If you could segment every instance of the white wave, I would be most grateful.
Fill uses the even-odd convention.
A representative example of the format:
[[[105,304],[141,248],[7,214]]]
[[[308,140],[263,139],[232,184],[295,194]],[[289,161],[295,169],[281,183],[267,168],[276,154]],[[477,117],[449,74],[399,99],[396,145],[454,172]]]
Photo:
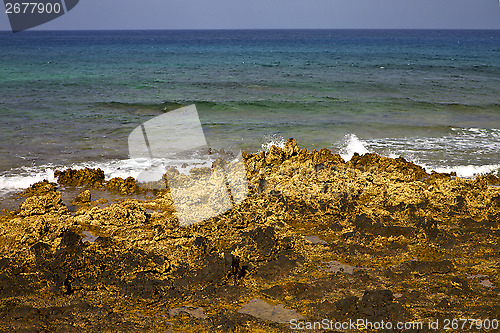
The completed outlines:
[[[455,172],[458,177],[465,178],[472,178],[476,176],[481,175],[498,172],[500,171],[500,164],[495,164],[491,165],[461,165],[457,166],[437,167],[427,166],[423,165],[427,172],[431,172],[434,171],[440,173],[448,173]]]
[[[283,149],[285,146],[286,140],[282,137],[277,135],[273,135],[269,137],[268,137],[262,145],[261,147],[262,147],[261,151],[268,152],[271,148],[272,146],[276,146]]]
[[[0,193],[4,193],[8,192],[15,191],[27,188],[33,184],[40,181],[47,180],[51,182],[55,181],[54,173],[54,169],[48,167],[44,167],[37,170],[34,168],[22,168],[20,173],[9,174],[0,176]]]
[[[116,177],[126,178],[129,177],[137,178],[140,174],[146,170],[154,168],[162,168],[166,169],[172,166],[177,167],[180,172],[188,173],[193,167],[210,166],[212,161],[192,158],[194,159],[173,160],[163,159],[136,159],[114,160],[103,162],[87,162],[74,164],[66,166],[62,165],[46,165],[35,167],[25,167],[14,169],[0,174],[0,194],[4,194],[23,190],[35,183],[45,180],[52,182],[57,181],[53,174],[57,170],[65,170],[69,168],[76,170],[87,168],[95,169],[100,168],[104,172],[106,180]],[[181,167],[185,162],[189,166],[184,168]]]
[[[474,138],[472,137],[478,138],[476,137],[483,138],[492,138],[496,139],[500,138],[500,129],[492,128],[493,129],[477,128],[451,128],[451,130],[457,134],[454,134],[465,138]]]
[[[348,161],[353,157],[354,153],[357,153],[361,155],[368,153],[369,153],[369,150],[365,147],[365,143],[359,139],[358,138],[355,134],[349,134],[345,136],[343,147],[340,152],[341,157],[346,161]]]
[[[451,128],[460,135],[434,138],[423,138],[419,137],[401,138],[392,138],[374,139],[363,141],[353,134],[346,135],[340,153],[343,159],[347,161],[351,159],[355,152],[361,155],[366,153],[373,152],[392,158],[396,158],[402,155],[407,160],[421,166],[429,173],[433,171],[441,173],[448,173],[455,172],[459,178],[472,178],[479,175],[490,174],[495,174],[500,175],[500,164],[496,163],[492,163],[480,165],[462,165],[457,163],[460,155],[456,153],[452,156],[452,152],[462,152],[473,151],[480,156],[487,153],[491,154],[500,150],[500,142],[496,137],[500,131],[496,129],[462,128]],[[428,160],[429,155],[431,156],[440,151],[444,151],[448,152],[449,161],[441,160],[438,163]]]
[[[481,165],[460,165],[459,154],[452,154],[455,150],[463,153],[470,150],[481,156],[486,153],[493,154],[500,150],[500,141],[496,138],[500,136],[500,129],[486,130],[491,135],[483,139],[481,133],[482,129],[470,128],[451,128],[455,132],[460,132],[458,137],[421,138],[417,137],[405,138],[392,138],[361,140],[354,134],[346,135],[340,150],[340,155],[345,161],[349,161],[355,153],[362,155],[367,153],[374,152],[393,158],[401,156],[425,168],[427,172],[435,171],[449,173],[455,171],[458,177],[469,178],[479,175],[491,173],[500,175],[500,164],[496,164],[495,161]],[[126,178],[131,177],[136,179],[143,171],[174,166],[180,171],[187,174],[193,167],[210,166],[212,161],[200,159],[198,155],[183,160],[155,159],[134,159],[114,160],[102,162],[87,162],[68,165],[57,165],[51,164],[34,167],[23,167],[0,173],[0,195],[10,192],[16,192],[27,188],[35,183],[46,179],[51,182],[55,182],[54,171],[57,170],[90,168],[95,169],[99,168],[104,171],[106,180],[116,177]],[[267,136],[262,146],[262,151],[269,151],[273,145],[284,149],[286,139],[278,135]],[[449,159],[437,161],[426,157],[440,151],[447,151]],[[181,167],[184,163],[188,163],[188,167]],[[464,140],[464,132],[469,133]]]

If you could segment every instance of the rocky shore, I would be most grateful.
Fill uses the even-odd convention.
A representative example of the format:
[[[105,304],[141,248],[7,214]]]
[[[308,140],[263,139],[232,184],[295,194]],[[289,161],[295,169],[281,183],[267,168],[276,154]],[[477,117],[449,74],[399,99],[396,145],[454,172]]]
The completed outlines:
[[[500,319],[500,180],[494,176],[481,176],[474,179],[461,179],[452,174],[426,173],[424,169],[402,158],[394,159],[371,154],[356,155],[348,162],[326,149],[310,152],[290,139],[283,149],[273,146],[268,153],[244,154],[249,190],[249,196],[231,210],[202,222],[183,227],[179,225],[169,190],[144,190],[131,178],[105,180],[102,170],[69,170],[57,172],[58,183],[40,182],[19,194],[25,198],[18,210],[4,213],[0,218],[0,331],[12,332],[293,332],[290,321],[306,323],[327,319],[336,322],[364,319],[374,322],[425,322],[424,328],[404,332],[427,332],[427,321],[463,318]]]

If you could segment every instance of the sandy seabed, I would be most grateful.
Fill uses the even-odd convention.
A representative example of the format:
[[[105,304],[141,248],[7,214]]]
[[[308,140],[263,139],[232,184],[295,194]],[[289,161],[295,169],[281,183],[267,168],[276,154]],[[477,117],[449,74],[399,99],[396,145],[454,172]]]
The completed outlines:
[[[104,180],[103,171],[90,169],[58,171],[58,183],[43,182],[35,184],[19,195],[25,198],[17,211],[4,212],[0,219],[0,330],[7,332],[292,332],[295,324],[325,320],[340,322],[362,319],[374,322],[423,322],[459,319],[500,319],[500,180],[494,176],[480,176],[474,179],[461,179],[452,174],[426,173],[424,169],[401,158],[393,159],[372,154],[356,155],[348,162],[326,149],[310,152],[290,138],[283,149],[273,146],[268,153],[243,155],[249,187],[249,195],[231,210],[202,222],[183,227],[179,224],[169,190],[147,190],[140,188],[132,178]],[[430,331],[426,327],[406,332]],[[195,180],[203,171],[189,175]],[[478,331],[468,326],[461,331]]]

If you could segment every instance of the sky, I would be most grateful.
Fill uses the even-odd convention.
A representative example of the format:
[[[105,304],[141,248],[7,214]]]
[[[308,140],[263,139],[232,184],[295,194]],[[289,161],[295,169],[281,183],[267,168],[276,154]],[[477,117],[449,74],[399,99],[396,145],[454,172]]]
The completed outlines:
[[[500,29],[500,0],[134,0],[80,0],[79,4],[68,13],[35,29],[36,30],[95,30],[118,29],[293,29],[453,29]],[[7,16],[4,10],[0,13],[0,30],[10,30]]]

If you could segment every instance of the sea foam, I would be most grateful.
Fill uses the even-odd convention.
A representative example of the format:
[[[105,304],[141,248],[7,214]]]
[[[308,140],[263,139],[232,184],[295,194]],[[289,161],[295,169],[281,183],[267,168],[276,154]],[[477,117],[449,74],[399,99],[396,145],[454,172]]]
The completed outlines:
[[[366,147],[364,142],[358,138],[355,134],[347,134],[345,137],[343,146],[340,151],[340,155],[345,161],[349,161],[353,157],[355,152],[362,155],[370,152]]]
[[[465,178],[471,178],[480,175],[485,174],[496,173],[500,172],[500,164],[495,164],[491,165],[463,165],[447,167],[439,167],[427,166],[423,165],[427,172],[431,172],[434,171],[440,173],[448,173],[455,172],[458,177]]]
[[[137,178],[141,172],[153,168],[167,168],[175,165],[180,172],[187,173],[194,167],[210,166],[212,161],[195,158],[183,160],[153,159],[129,159],[79,163],[68,165],[47,165],[27,167],[23,167],[0,173],[0,195],[25,189],[37,182],[44,180],[55,182],[54,170],[93,168],[99,168],[104,171],[106,180],[116,177],[126,178],[130,177]],[[419,154],[419,149],[429,146],[434,148],[446,139],[435,138],[417,139],[405,138],[401,140],[393,138],[363,140],[351,133],[345,136],[338,152],[345,161],[349,161],[356,152],[361,155],[373,152],[388,157],[395,158],[402,156],[408,160],[422,166],[429,173],[433,171],[444,173],[456,172],[457,177],[470,178],[483,174],[495,174],[500,176],[500,164],[494,164],[474,165],[470,164],[446,165],[423,159]],[[499,136],[500,130],[485,130],[472,128],[468,129],[458,129],[452,128],[452,132],[459,132],[459,139],[474,133],[480,136],[488,136],[490,148],[497,148],[499,143],[491,138],[491,133]],[[285,147],[286,139],[278,135],[272,135],[264,139],[260,151],[268,152],[273,145],[281,148]],[[183,163],[188,163],[188,167],[181,168]],[[456,140],[455,144],[460,145],[460,140]],[[467,146],[463,142],[462,147]],[[385,152],[381,149],[386,147]]]
[[[268,152],[271,148],[272,146],[276,146],[280,148],[284,148],[286,142],[285,138],[282,137],[277,135],[271,135],[265,139],[264,143],[262,143],[260,152],[261,151]]]
[[[155,168],[162,167],[166,169],[173,166],[183,173],[189,173],[190,169],[197,167],[205,167],[211,165],[212,160],[192,159],[179,160],[157,159],[134,159],[114,160],[99,162],[91,162],[79,163],[66,166],[62,165],[47,165],[17,168],[0,174],[0,195],[18,191],[25,189],[37,182],[45,180],[52,182],[57,181],[53,173],[57,170],[64,170],[68,168],[77,170],[87,168],[96,169],[100,169],[104,172],[106,180],[116,177],[120,177],[124,179],[128,177],[137,178],[142,172],[151,168]],[[185,162],[189,165],[183,168],[181,167]]]

